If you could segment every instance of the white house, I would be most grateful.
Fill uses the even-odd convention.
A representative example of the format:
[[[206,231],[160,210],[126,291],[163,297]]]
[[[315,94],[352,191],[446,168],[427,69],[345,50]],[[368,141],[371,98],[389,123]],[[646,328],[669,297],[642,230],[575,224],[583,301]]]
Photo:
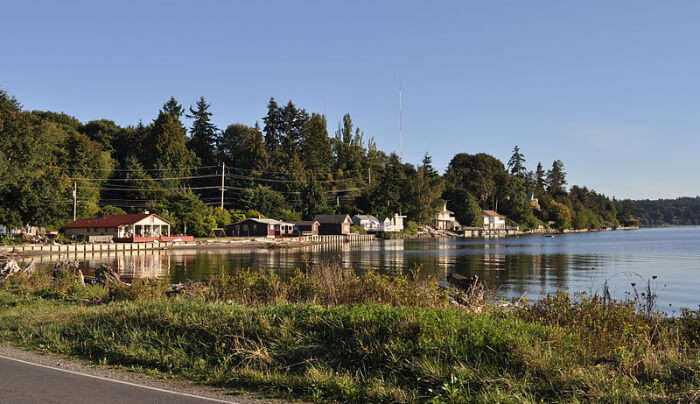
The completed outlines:
[[[390,218],[388,217],[383,220],[382,225],[382,231],[387,232],[400,232],[404,230],[404,222],[405,216],[399,214],[395,214]]]
[[[375,216],[369,215],[363,215],[357,214],[352,217],[353,224],[362,227],[365,231],[372,232],[380,231],[382,225],[380,221]]]
[[[506,225],[505,216],[501,215],[496,212],[492,210],[482,210],[483,223],[483,227],[488,230],[506,230]]]
[[[443,201],[442,209],[436,212],[432,222],[434,228],[440,230],[448,230],[453,231],[460,227],[460,225],[455,218],[454,212],[447,209],[447,202]]]
[[[88,238],[91,236],[110,236],[117,239],[139,237],[149,237],[156,238],[170,235],[170,222],[158,215],[146,212],[141,214],[133,214],[111,215],[93,219],[80,219],[63,227],[64,232],[68,236],[77,236]]]

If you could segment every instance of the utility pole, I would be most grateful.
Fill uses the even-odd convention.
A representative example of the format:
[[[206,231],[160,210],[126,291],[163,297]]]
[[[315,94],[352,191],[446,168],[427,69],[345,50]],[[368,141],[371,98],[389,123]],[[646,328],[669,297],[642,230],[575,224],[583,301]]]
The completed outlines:
[[[73,218],[74,222],[76,220],[77,212],[77,182],[74,181],[73,196]]]
[[[369,170],[368,175],[368,182],[371,187],[372,183],[371,168],[371,166],[367,169]]]
[[[222,162],[222,166],[221,185],[221,198],[220,207],[223,211],[224,207],[224,193],[225,187],[224,189],[225,179],[225,162]]]

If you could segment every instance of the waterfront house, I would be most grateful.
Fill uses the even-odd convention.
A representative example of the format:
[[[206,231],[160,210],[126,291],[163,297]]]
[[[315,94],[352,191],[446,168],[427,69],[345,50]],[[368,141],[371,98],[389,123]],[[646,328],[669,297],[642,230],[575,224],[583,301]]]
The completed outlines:
[[[375,216],[369,215],[363,215],[357,214],[352,217],[352,222],[356,225],[362,227],[365,231],[370,232],[376,232],[380,230],[381,226],[381,222]]]
[[[69,237],[91,240],[108,241],[113,240],[137,242],[151,241],[170,236],[170,230],[171,222],[158,215],[152,213],[144,212],[145,213],[133,214],[110,215],[94,219],[79,219],[72,223],[66,225],[62,228],[65,235]]]
[[[434,229],[441,230],[448,230],[453,231],[459,228],[460,226],[456,219],[453,211],[447,209],[447,202],[443,200],[442,208],[436,212],[434,217],[432,221],[432,225]]]
[[[527,200],[531,207],[536,210],[541,210],[541,209],[538,198],[535,197],[534,193],[528,193],[527,196]]]
[[[266,237],[285,236],[292,235],[294,228],[294,224],[267,218],[249,218],[227,226],[226,227],[226,232],[229,236],[242,237]]]
[[[501,215],[496,212],[492,210],[482,210],[483,226],[484,228],[490,231],[496,230],[497,231],[506,231],[506,225],[505,216]]]
[[[349,215],[341,215],[319,215],[314,218],[314,220],[319,222],[319,235],[345,235],[350,234],[350,228],[352,221]]]
[[[319,235],[319,222],[314,220],[315,221],[300,221],[294,222],[294,234],[300,236]]]
[[[391,217],[388,217],[383,220],[382,225],[382,232],[400,232],[404,230],[404,222],[405,216],[399,214],[395,214]]]

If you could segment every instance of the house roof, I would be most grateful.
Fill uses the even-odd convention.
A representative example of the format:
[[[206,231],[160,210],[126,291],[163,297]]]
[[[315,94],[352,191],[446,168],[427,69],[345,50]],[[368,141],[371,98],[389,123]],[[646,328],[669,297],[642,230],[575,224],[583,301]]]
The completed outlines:
[[[484,215],[492,217],[504,217],[504,216],[499,214],[496,212],[492,210],[483,210],[482,213]]]
[[[153,213],[141,213],[139,214],[133,214],[111,215],[93,219],[79,219],[72,223],[63,226],[64,229],[79,228],[109,228],[133,224],[146,218],[152,216],[154,216],[170,224],[171,222]]]
[[[235,224],[242,223],[248,221],[253,221],[259,223],[271,225],[286,224],[292,224],[286,222],[273,219],[265,218],[248,218],[233,224]]]
[[[367,220],[379,222],[379,221],[376,216],[370,215],[362,215],[358,214],[353,216],[353,219],[356,218],[360,220]]]
[[[313,219],[321,223],[327,223],[340,224],[344,222],[349,219],[349,215],[344,215],[340,214],[342,215],[318,215]]]
[[[318,221],[314,220],[312,221],[297,221],[293,222],[294,225],[301,226],[312,226],[316,223],[318,223]]]

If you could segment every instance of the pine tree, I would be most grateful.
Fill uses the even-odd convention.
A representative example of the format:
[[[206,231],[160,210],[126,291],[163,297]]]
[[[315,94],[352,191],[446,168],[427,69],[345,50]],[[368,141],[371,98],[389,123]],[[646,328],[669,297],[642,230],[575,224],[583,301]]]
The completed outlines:
[[[144,140],[144,156],[146,156],[146,166],[150,168],[160,167],[170,169],[172,174],[184,174],[189,172],[194,167],[197,158],[192,152],[187,149],[186,142],[186,131],[181,122],[172,115],[162,111],[148,130]]]
[[[314,113],[304,127],[302,132],[301,143],[301,152],[306,169],[311,170],[316,177],[323,178],[328,176],[332,160],[332,154],[330,141],[327,131],[327,125],[325,117]]]
[[[281,138],[283,130],[283,116],[282,111],[276,102],[274,98],[270,98],[268,105],[268,110],[267,115],[263,118],[264,126],[263,130],[265,135],[265,142],[268,152],[275,152],[279,151],[280,147]]]
[[[163,106],[162,111],[169,114],[173,116],[179,120],[182,116],[184,112],[184,108],[182,106],[175,98],[171,96],[171,97]]]
[[[513,151],[512,155],[507,164],[510,174],[516,176],[520,178],[524,178],[526,174],[526,167],[523,165],[526,161],[523,153],[521,153],[518,145],[515,145]]]
[[[547,176],[548,192],[553,196],[555,196],[566,192],[565,185],[567,184],[566,177],[566,173],[564,170],[564,166],[562,160],[555,160],[552,165],[552,168],[548,171]]]
[[[440,197],[443,191],[443,181],[432,166],[432,160],[430,155],[426,153],[421,165],[413,176],[409,180],[411,187],[411,191],[407,203],[409,209],[408,214],[415,221],[422,224],[429,224],[440,202]]]
[[[536,190],[539,194],[539,192],[544,192],[546,187],[546,174],[541,163],[542,162],[538,162],[535,173],[535,182]]]
[[[209,110],[210,106],[202,96],[196,103],[196,108],[189,107],[190,114],[186,117],[193,119],[192,126],[190,130],[190,139],[188,143],[190,149],[194,151],[202,164],[208,166],[217,164],[218,160],[215,154],[215,145],[217,141],[218,130],[211,120],[212,113]]]

